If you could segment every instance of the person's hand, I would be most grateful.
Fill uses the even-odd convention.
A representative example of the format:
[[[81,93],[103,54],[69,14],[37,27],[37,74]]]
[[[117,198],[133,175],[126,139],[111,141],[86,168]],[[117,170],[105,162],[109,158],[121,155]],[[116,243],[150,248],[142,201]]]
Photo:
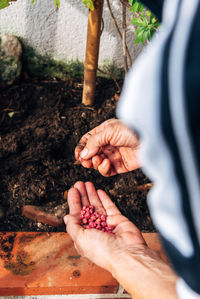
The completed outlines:
[[[84,135],[83,135],[75,149],[75,156],[76,160],[80,161],[82,165],[87,168],[91,168],[92,167],[100,172],[104,176],[109,177],[121,173],[123,173],[134,170],[140,167],[137,157],[137,153],[139,142],[137,137],[130,128],[129,128],[116,119],[111,119],[104,122]]]
[[[90,182],[85,183],[81,182],[77,182],[68,192],[68,201],[70,214],[65,216],[64,220],[66,224],[67,231],[73,240],[77,251],[83,256],[89,259],[99,266],[107,270],[111,273],[133,298],[155,299],[159,299],[162,293],[162,298],[177,299],[176,292],[176,276],[168,265],[162,261],[155,251],[151,250],[146,244],[140,232],[135,225],[122,215],[105,192],[101,190],[96,191],[94,185]],[[98,213],[107,215],[107,224],[116,226],[112,234],[94,229],[84,229],[80,224],[80,213],[82,206],[93,205]]]
[[[116,255],[120,255],[131,248],[140,247],[147,247],[141,233],[133,223],[123,216],[105,192],[101,190],[96,190],[94,186],[91,182],[78,182],[73,186],[75,187],[70,189],[68,193],[69,215],[65,216],[64,219],[67,231],[73,240],[76,248],[79,253],[105,269],[110,270],[110,262],[114,257]],[[80,212],[83,206],[88,206],[93,205],[98,213],[101,214],[107,215],[107,224],[116,226],[112,234],[94,229],[84,229],[80,224]]]

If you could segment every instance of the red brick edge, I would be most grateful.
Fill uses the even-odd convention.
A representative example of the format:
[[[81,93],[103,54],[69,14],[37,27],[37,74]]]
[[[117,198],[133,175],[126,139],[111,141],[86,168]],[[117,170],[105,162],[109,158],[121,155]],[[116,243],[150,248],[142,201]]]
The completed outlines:
[[[116,293],[119,286],[118,282],[114,279],[110,273],[95,265],[85,258],[81,257],[76,251],[74,247],[71,239],[67,233],[55,233],[19,232],[15,233],[5,232],[7,233],[0,232],[0,296],[23,295],[73,294],[89,294],[112,293]],[[143,234],[148,246],[157,251],[165,259],[166,259],[160,244],[157,234],[152,233]]]

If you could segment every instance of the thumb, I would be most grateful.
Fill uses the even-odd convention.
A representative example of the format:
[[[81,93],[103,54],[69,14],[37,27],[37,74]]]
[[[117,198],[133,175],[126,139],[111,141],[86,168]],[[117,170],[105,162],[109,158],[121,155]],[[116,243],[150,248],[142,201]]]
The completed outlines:
[[[109,143],[109,142],[106,137],[106,135],[104,131],[103,131],[89,137],[86,144],[84,148],[81,152],[80,154],[80,158],[85,159],[87,159],[86,160],[91,158],[97,154],[101,148],[103,146]]]
[[[79,219],[75,216],[70,215],[66,215],[65,217],[64,215],[64,221],[66,225],[66,229],[69,234],[74,242],[75,241],[76,241],[81,231],[83,232],[83,230],[81,226],[80,227]]]

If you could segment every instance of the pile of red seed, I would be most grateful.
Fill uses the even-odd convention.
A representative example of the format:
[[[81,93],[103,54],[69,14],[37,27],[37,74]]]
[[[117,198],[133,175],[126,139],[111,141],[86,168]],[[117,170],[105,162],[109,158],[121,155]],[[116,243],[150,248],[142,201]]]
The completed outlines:
[[[94,206],[90,205],[91,206],[83,206],[82,211],[81,209],[80,215],[81,225],[86,229],[94,228],[100,230],[104,232],[113,233],[113,231],[115,227],[114,225],[107,225],[106,220],[107,216],[105,215],[101,215],[97,212],[95,210]]]

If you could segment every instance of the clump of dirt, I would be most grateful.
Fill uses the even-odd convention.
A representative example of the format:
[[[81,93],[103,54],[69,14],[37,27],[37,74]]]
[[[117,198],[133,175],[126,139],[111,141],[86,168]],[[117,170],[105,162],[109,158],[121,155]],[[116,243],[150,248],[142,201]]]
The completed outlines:
[[[5,260],[10,260],[10,259],[12,256],[12,250],[13,248],[16,235],[15,233],[9,233],[5,235],[4,233],[0,233],[0,257]]]
[[[111,197],[122,213],[137,225],[143,231],[153,231],[154,229],[146,203],[147,190],[138,189],[137,186],[149,183],[149,179],[139,170],[130,173],[108,178],[102,177],[96,170],[86,169],[75,163],[74,154],[74,148],[83,134],[109,118],[115,117],[116,99],[116,88],[112,80],[99,78],[97,82],[96,103],[94,107],[86,107],[81,104],[82,88],[82,80],[54,81],[42,81],[24,82],[1,91],[0,96],[0,183],[1,187],[0,194],[0,231],[65,231],[65,226],[53,227],[24,217],[21,212],[23,205],[35,205],[47,211],[54,211],[59,206],[65,208],[67,214],[66,201],[63,197],[64,191],[68,189],[78,180],[93,182],[97,188],[104,189]]]

